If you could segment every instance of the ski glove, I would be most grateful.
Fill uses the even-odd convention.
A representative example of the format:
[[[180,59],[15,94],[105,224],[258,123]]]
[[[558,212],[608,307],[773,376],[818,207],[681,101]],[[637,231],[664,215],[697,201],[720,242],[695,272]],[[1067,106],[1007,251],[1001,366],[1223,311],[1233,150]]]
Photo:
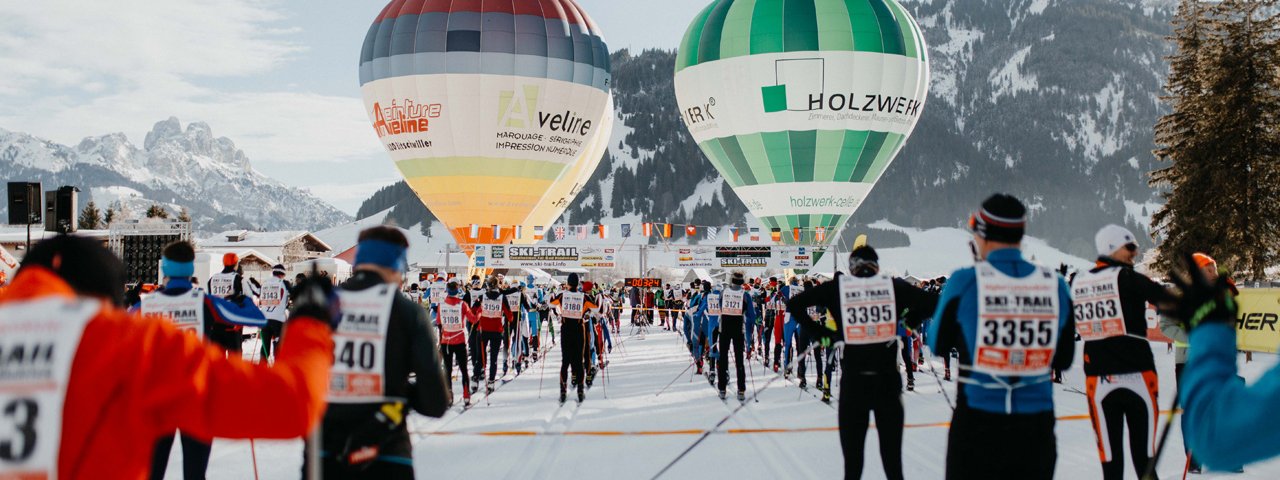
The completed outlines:
[[[341,313],[340,302],[333,285],[325,278],[321,278],[313,274],[298,284],[295,292],[293,318],[302,317],[310,317],[324,322],[332,328],[336,328],[341,319]]]
[[[1237,306],[1233,296],[1226,275],[1220,275],[1216,281],[1210,282],[1197,266],[1192,256],[1186,253],[1183,260],[1191,278],[1184,279],[1177,275],[1173,276],[1173,281],[1183,294],[1171,313],[1174,318],[1183,323],[1184,327],[1189,331],[1206,322],[1235,323]]]

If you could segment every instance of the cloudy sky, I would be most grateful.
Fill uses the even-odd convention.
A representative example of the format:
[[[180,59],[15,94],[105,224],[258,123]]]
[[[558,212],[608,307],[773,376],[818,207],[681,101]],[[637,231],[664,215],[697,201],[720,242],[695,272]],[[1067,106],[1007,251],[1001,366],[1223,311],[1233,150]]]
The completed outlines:
[[[105,0],[0,1],[0,127],[74,145],[83,137],[123,131],[138,146],[154,123],[174,115],[184,123],[200,120],[210,124],[216,136],[227,136],[246,152],[257,169],[288,184],[309,189],[351,214],[376,189],[400,179],[366,121],[357,81],[357,64],[361,43],[371,21],[386,3],[382,0]],[[610,49],[675,48],[690,18],[707,2],[699,0],[577,0],[604,30]]]

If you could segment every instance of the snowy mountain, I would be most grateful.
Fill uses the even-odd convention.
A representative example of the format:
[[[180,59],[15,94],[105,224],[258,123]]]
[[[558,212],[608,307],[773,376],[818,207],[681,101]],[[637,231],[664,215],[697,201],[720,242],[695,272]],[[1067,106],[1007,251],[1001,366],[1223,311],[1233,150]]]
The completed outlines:
[[[46,191],[65,184],[81,188],[80,208],[92,199],[104,213],[109,206],[135,217],[157,202],[173,214],[186,207],[198,231],[214,231],[233,229],[320,229],[349,221],[350,217],[306,192],[289,187],[254,170],[245,154],[226,137],[215,137],[207,123],[189,123],[184,130],[178,119],[170,118],[156,124],[139,149],[120,133],[86,138],[72,148],[26,134],[0,129],[0,169],[10,181],[41,181]],[[6,205],[0,205],[0,215],[5,214]]]
[[[1106,223],[1122,223],[1143,232],[1158,204],[1157,193],[1147,185],[1147,172],[1154,169],[1152,127],[1163,110],[1159,100],[1169,51],[1165,42],[1176,1],[1163,0],[903,0],[904,5],[916,15],[929,43],[933,77],[924,115],[910,141],[856,214],[845,234],[868,232],[896,247],[906,240],[900,233],[867,226],[883,219],[906,228],[960,227],[980,201],[994,191],[1004,191],[1022,197],[1032,209],[1030,233],[1071,254],[1091,258],[1094,232]],[[637,54],[623,49],[611,55],[617,119],[609,150],[596,173],[560,221],[572,224],[664,221],[677,224],[720,225],[755,221],[689,137],[677,113],[673,85],[674,51],[649,50]],[[420,207],[407,188],[390,189],[361,210],[368,215],[396,205],[403,213]],[[398,223],[409,228],[417,221],[404,214]]]

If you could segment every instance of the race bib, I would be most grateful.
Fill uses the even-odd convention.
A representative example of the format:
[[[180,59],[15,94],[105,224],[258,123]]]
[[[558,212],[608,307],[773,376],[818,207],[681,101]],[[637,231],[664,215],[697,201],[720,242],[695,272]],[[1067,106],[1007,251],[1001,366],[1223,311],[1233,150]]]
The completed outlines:
[[[445,332],[458,333],[464,331],[464,322],[461,304],[452,305],[445,303],[438,307],[442,328]]]
[[[740,290],[735,290],[729,289],[724,292],[721,302],[721,314],[726,315],[739,316],[743,315],[744,305],[744,292]]]
[[[720,316],[722,311],[721,298],[720,294],[711,294],[707,296],[707,304],[706,313],[710,316]]]
[[[225,298],[234,294],[235,278],[235,274],[225,273],[214,274],[209,283],[210,290],[209,294],[219,297]]]
[[[500,317],[502,314],[502,304],[500,300],[496,299],[490,299],[486,297],[482,301],[482,312],[483,316],[490,318]]]
[[[508,304],[509,309],[514,312],[520,312],[521,298],[520,293],[514,293],[506,296],[506,300]]]
[[[579,319],[583,318],[585,307],[585,295],[580,292],[564,292],[561,297],[561,301],[562,315],[566,318],[575,319]]]
[[[142,300],[140,311],[145,316],[167,320],[173,323],[178,329],[195,334],[199,337],[203,337],[203,311],[204,299],[202,294],[196,289],[176,296],[172,296],[161,293],[153,293]]]
[[[444,284],[437,283],[430,286],[430,300],[432,304],[440,305],[444,303],[446,298],[447,288]]]
[[[1058,282],[1056,274],[1040,267],[1030,276],[1020,279],[1007,276],[986,262],[977,264],[978,308],[978,329],[975,341],[973,370],[983,373],[1003,376],[1046,375],[1050,373],[1052,360],[1059,331],[1059,311]]]
[[[840,278],[839,288],[844,340],[846,344],[856,345],[884,343],[894,340],[897,334],[897,322],[896,301],[892,279],[887,276],[861,278],[843,274]]]
[[[63,407],[70,378],[72,363],[86,324],[100,311],[96,302],[50,299],[12,304],[0,309],[0,478],[27,480],[56,479],[58,455],[62,430]]]
[[[259,299],[260,306],[266,318],[278,321],[284,321],[287,317],[288,293],[283,282],[277,279],[272,279],[267,281],[260,294]]]
[[[391,307],[397,291],[389,286],[381,285],[358,291],[339,290],[343,318],[333,334],[335,362],[332,369],[328,399],[329,403],[371,403],[384,401],[386,337],[390,320]]]
[[[1123,311],[1121,307],[1118,282],[1120,268],[1108,268],[1094,273],[1083,273],[1077,276],[1072,286],[1072,294],[1077,332],[1083,341],[1090,341],[1126,335]]]

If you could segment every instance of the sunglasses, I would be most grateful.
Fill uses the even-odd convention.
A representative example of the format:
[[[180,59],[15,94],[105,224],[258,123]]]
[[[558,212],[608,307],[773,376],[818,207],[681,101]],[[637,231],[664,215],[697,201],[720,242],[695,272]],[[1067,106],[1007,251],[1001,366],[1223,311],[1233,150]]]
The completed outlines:
[[[1129,243],[1125,245],[1124,246],[1125,249],[1131,252],[1135,252],[1138,250],[1138,246],[1133,243]]]

